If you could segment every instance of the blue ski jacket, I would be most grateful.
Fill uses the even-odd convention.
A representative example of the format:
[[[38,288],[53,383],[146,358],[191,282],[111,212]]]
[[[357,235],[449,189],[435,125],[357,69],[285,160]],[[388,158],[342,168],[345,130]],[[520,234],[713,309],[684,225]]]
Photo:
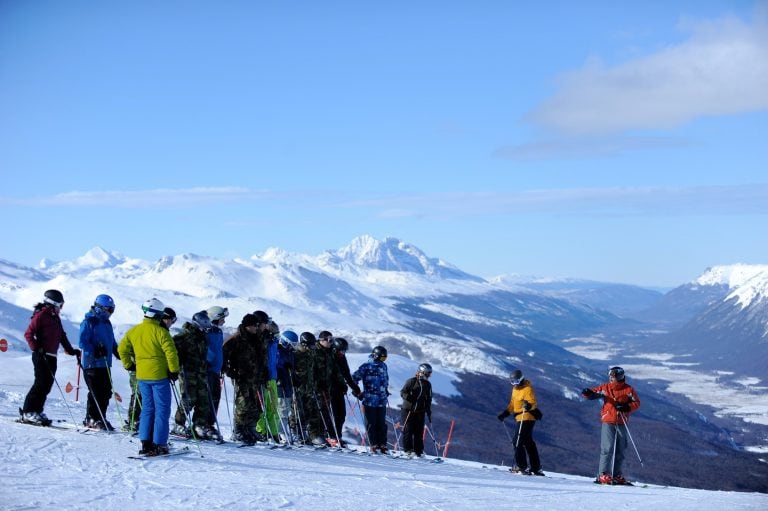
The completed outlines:
[[[280,395],[285,397],[293,395],[293,389],[291,372],[293,371],[295,358],[293,348],[286,348],[278,344],[277,382],[280,393]]]
[[[224,340],[223,331],[214,325],[207,333],[207,339],[208,345],[207,358],[208,372],[213,374],[220,375],[222,371],[223,361],[223,344]]]
[[[385,363],[369,357],[369,360],[363,364],[357,369],[352,376],[355,382],[363,382],[363,396],[362,401],[364,406],[369,407],[387,407],[389,393],[388,388],[389,384],[388,371]]]
[[[113,327],[109,318],[109,314],[97,308],[92,307],[90,311],[85,314],[85,319],[80,323],[79,345],[82,351],[81,362],[83,369],[103,368],[112,366],[112,356],[116,348],[116,342]],[[100,345],[103,346],[104,355],[98,358],[95,355],[95,351]]]

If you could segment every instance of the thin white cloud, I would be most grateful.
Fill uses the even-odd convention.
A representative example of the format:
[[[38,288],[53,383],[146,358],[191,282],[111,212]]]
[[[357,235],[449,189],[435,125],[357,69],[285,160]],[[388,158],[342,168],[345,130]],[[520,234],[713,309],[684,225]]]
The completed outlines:
[[[603,216],[659,216],[768,214],[768,183],[755,184],[728,186],[674,187],[619,187],[533,190],[509,193],[442,193],[386,197],[351,202],[340,206],[373,209],[376,215],[382,218],[392,218],[391,211],[410,212],[410,217],[467,216],[493,214],[557,214]]]
[[[158,189],[123,191],[118,190],[104,191],[72,191],[48,196],[34,197],[26,199],[14,198],[0,198],[0,205],[49,207],[54,206],[65,207],[69,206],[82,207],[94,206],[124,208],[135,208],[158,207],[167,208],[191,206],[215,202],[253,199],[271,195],[271,191],[257,190],[239,187],[196,187],[183,189]]]
[[[614,67],[606,67],[597,59],[593,59],[582,69],[571,72],[561,77],[561,87],[558,93],[531,113],[529,118],[533,123],[569,135],[601,135],[637,130],[670,129],[700,117],[729,115],[768,109],[768,22],[763,8],[751,24],[732,18],[706,22],[681,24],[681,28],[691,33],[690,38],[683,43]]]
[[[507,159],[531,161],[556,158],[565,159],[573,159],[603,157],[615,157],[634,150],[663,149],[686,147],[693,144],[685,139],[670,137],[610,136],[608,137],[586,138],[581,137],[574,139],[569,138],[553,139],[516,145],[503,146],[494,151],[494,156]]]

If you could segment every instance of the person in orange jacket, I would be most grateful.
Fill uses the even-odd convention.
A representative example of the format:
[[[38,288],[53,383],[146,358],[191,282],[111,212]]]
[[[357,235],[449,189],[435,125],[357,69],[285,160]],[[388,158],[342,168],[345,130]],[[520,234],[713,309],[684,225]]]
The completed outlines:
[[[604,399],[601,411],[601,444],[599,464],[599,473],[596,482],[602,484],[628,484],[622,474],[622,470],[629,433],[626,425],[629,414],[637,410],[640,406],[640,399],[632,386],[625,382],[625,370],[617,365],[609,369],[609,382],[590,388],[583,389],[582,394],[588,400]]]
[[[538,408],[534,390],[530,381],[524,378],[521,370],[517,369],[510,374],[510,381],[513,387],[511,397],[508,405],[497,417],[501,422],[512,414],[519,424],[513,440],[515,448],[515,458],[516,466],[509,470],[515,473],[543,476],[545,475],[541,469],[540,459],[536,444],[533,438],[533,429],[536,422],[542,415]]]

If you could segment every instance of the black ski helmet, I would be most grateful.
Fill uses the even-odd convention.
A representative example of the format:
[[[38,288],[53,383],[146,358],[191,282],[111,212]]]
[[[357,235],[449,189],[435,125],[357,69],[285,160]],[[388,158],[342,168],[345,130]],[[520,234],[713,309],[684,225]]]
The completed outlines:
[[[257,324],[265,324],[269,323],[270,319],[269,315],[263,311],[259,310],[253,312],[253,317],[254,315],[257,322]]]
[[[625,372],[623,368],[619,366],[615,366],[610,368],[608,373],[609,377],[614,376],[615,377],[617,381],[624,381],[625,379]]]
[[[176,323],[177,317],[175,310],[170,307],[165,307],[163,313],[163,319],[168,319],[172,320],[172,323]]]
[[[55,289],[51,289],[44,292],[44,302],[57,306],[61,307],[64,302],[63,295],[60,291]]]
[[[372,351],[372,356],[374,360],[384,361],[387,357],[387,349],[382,346],[376,346]]]
[[[431,365],[427,363],[421,363],[418,368],[417,375],[425,377],[430,377],[433,371],[433,370]]]
[[[317,341],[315,335],[310,332],[303,332],[300,336],[300,344],[310,348],[314,347]]]
[[[348,343],[346,339],[339,337],[334,337],[333,340],[333,346],[334,350],[344,353],[348,350]]]
[[[327,330],[323,330],[318,334],[317,339],[320,340],[330,339],[332,342],[333,338],[333,334]]]
[[[511,372],[510,377],[510,382],[514,385],[519,385],[522,381],[524,377],[522,372],[520,369],[516,369]]]

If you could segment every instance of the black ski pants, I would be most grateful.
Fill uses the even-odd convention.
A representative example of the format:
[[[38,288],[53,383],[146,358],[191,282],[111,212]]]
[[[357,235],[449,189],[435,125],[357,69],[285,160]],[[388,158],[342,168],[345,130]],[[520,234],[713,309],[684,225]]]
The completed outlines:
[[[90,420],[99,421],[106,420],[106,411],[112,394],[112,390],[108,370],[105,366],[104,368],[90,368],[83,371],[86,384],[89,391],[87,398],[86,421]]]
[[[424,453],[424,442],[423,442],[425,418],[425,412],[417,412],[403,409],[401,412],[401,422],[403,426],[402,441],[404,451],[408,452],[412,452],[420,456]]]
[[[208,391],[211,402],[209,408],[212,404],[212,409],[209,410],[208,422],[208,426],[215,427],[217,423],[217,416],[221,398],[222,388],[221,378],[219,374],[211,372],[207,372]]]
[[[540,460],[536,444],[533,438],[533,431],[536,420],[525,420],[517,424],[518,428],[515,433],[514,443],[515,447],[515,458],[517,467],[522,470],[529,468],[533,472],[541,470]]]
[[[365,422],[369,440],[372,447],[380,446],[381,447],[387,447],[387,435],[386,412],[386,406],[377,407],[365,406],[364,409]]]
[[[57,370],[57,360],[56,356],[33,352],[32,357],[34,372],[34,382],[27,395],[22,410],[25,413],[32,412],[43,413],[45,402],[54,382],[55,374]]]
[[[346,388],[336,388],[332,387],[330,393],[330,402],[333,414],[333,420],[336,433],[339,439],[341,439],[346,416],[346,401],[345,403]]]

